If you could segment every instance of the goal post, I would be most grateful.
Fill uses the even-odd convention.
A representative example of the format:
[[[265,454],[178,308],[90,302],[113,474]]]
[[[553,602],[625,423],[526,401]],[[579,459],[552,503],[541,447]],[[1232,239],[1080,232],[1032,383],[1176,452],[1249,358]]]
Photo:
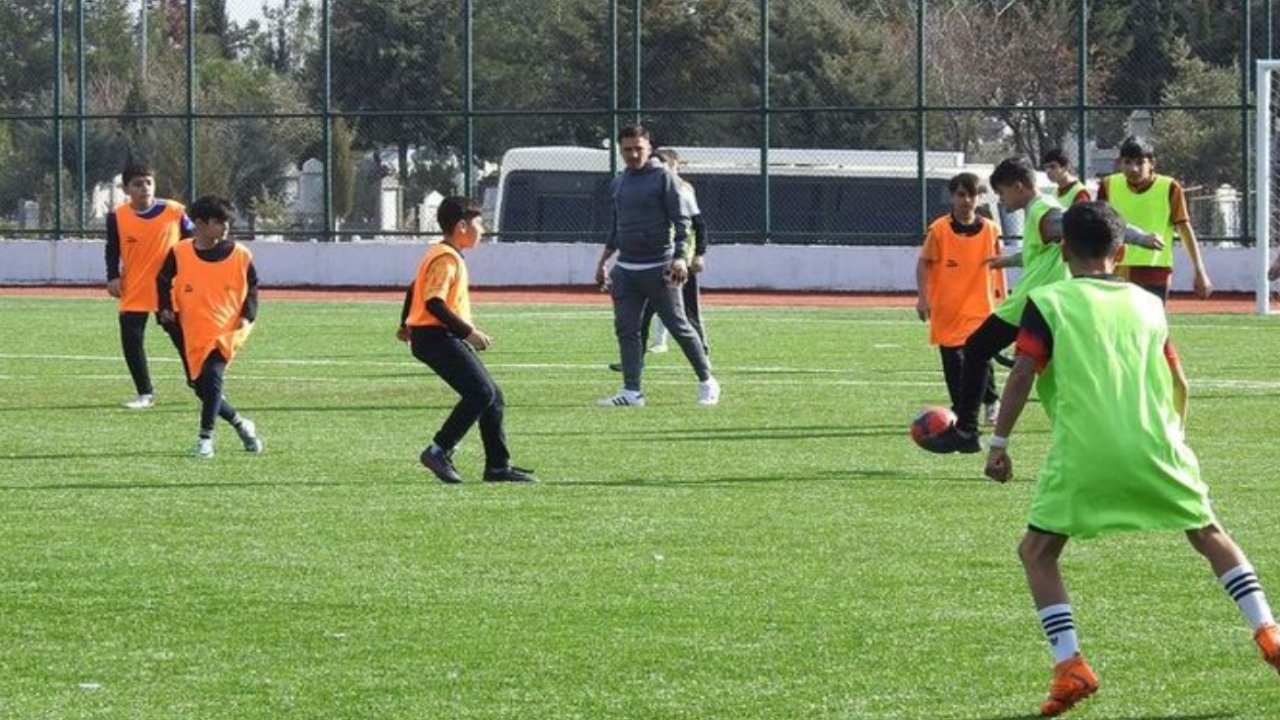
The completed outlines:
[[[1275,214],[1280,207],[1280,174],[1276,170],[1273,143],[1277,139],[1276,114],[1280,107],[1274,94],[1280,85],[1274,81],[1274,74],[1280,70],[1280,60],[1258,60],[1256,67],[1256,127],[1255,146],[1257,150],[1255,183],[1254,230],[1256,257],[1255,264],[1256,306],[1258,314],[1267,315],[1270,310],[1270,285],[1267,275],[1271,261],[1270,252],[1273,241],[1280,232],[1280,220]]]

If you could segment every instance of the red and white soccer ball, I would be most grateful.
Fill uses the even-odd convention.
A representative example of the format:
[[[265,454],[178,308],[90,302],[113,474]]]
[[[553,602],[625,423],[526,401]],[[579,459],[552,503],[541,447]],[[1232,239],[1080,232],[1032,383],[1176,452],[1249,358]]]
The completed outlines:
[[[928,442],[935,436],[945,431],[956,423],[956,416],[949,408],[938,406],[929,406],[920,410],[911,422],[910,430],[912,438],[917,445],[928,450]]]

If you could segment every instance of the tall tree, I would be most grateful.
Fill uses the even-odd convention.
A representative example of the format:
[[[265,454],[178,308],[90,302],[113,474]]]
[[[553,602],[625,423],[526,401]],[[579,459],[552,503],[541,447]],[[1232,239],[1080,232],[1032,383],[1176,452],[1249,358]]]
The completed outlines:
[[[334,101],[339,109],[355,111],[378,110],[378,115],[359,116],[354,119],[356,136],[374,146],[394,146],[397,150],[397,170],[402,188],[409,186],[410,147],[425,147],[444,151],[457,143],[459,122],[454,116],[396,114],[396,110],[436,110],[460,107],[459,3],[442,0],[351,0],[334,5],[331,35]]]

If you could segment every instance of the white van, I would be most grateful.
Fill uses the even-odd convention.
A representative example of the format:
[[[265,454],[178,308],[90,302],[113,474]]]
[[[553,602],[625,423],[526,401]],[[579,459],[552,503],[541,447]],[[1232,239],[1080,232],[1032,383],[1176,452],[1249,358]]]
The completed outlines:
[[[962,171],[974,172],[985,186],[992,166],[967,164],[961,152],[926,152],[926,212],[922,219],[916,151],[890,151],[803,149],[769,149],[770,235],[764,238],[764,197],[759,148],[675,147],[683,164],[681,175],[695,186],[702,212],[715,243],[843,244],[848,245],[919,245],[926,222],[950,210],[948,180]],[[503,156],[490,230],[502,241],[601,242],[610,222],[610,150],[568,146],[514,148]],[[980,204],[980,212],[1001,222],[993,193]]]

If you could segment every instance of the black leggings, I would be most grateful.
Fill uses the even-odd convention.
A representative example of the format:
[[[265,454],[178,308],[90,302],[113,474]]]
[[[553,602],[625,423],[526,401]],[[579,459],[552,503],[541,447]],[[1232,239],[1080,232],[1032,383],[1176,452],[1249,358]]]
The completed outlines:
[[[237,418],[238,412],[227,401],[223,394],[224,376],[228,361],[215,349],[204,362],[200,374],[192,384],[195,393],[202,402],[200,428],[202,436],[211,436],[214,429],[216,418],[220,417],[230,423]]]
[[[958,406],[961,393],[961,388],[965,358],[963,346],[939,346],[945,380],[953,410]],[[989,405],[1000,399],[995,387],[995,375],[990,360],[986,364],[986,377],[983,387],[982,404]]]
[[[411,332],[411,349],[414,357],[428,366],[461,397],[432,441],[446,452],[455,448],[472,426],[478,422],[486,460],[486,467],[494,470],[509,466],[510,456],[504,430],[504,397],[472,347],[443,328],[435,327],[412,327]]]
[[[138,395],[153,394],[154,390],[150,376],[144,342],[146,326],[149,312],[123,311],[119,313],[119,322],[121,343],[126,363]],[[181,356],[183,352],[181,340],[172,326],[160,324]]]
[[[988,317],[966,340],[963,350],[963,362],[959,395],[954,408],[958,428],[967,432],[977,432],[979,406],[989,382],[990,362],[999,352],[1016,340],[1019,329],[993,314]]]

